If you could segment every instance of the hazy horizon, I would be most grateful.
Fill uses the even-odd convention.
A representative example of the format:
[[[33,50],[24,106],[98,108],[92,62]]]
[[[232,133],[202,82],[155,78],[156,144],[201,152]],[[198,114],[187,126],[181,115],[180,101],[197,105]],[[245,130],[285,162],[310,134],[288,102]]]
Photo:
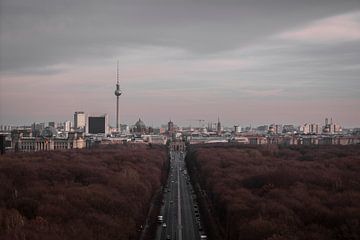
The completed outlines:
[[[33,122],[59,121],[72,120],[74,111],[89,113],[109,113],[111,126],[115,121],[115,105],[116,61],[120,62],[120,84],[123,94],[120,98],[120,123],[134,124],[140,116],[147,125],[159,126],[171,119],[180,126],[199,126],[195,120],[190,123],[189,119],[202,119],[215,122],[219,116],[222,123],[226,126],[237,124],[243,126],[275,123],[284,124],[323,123],[325,117],[333,118],[335,122],[347,127],[360,126],[360,2],[356,0],[339,1],[335,0],[301,1],[284,0],[264,1],[235,0],[215,1],[156,0],[88,1],[83,0],[73,1],[67,0],[52,2],[41,0],[2,0],[0,4],[0,124],[29,124]]]

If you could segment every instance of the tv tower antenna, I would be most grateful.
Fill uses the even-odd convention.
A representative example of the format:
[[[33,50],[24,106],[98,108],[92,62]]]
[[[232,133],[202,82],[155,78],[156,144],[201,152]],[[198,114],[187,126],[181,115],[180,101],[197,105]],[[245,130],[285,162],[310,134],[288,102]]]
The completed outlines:
[[[119,75],[119,61],[117,61],[117,72],[116,77],[117,81],[116,86],[115,95],[117,99],[116,102],[116,130],[119,134],[120,131],[119,116],[119,97],[122,93],[121,88],[120,90]]]

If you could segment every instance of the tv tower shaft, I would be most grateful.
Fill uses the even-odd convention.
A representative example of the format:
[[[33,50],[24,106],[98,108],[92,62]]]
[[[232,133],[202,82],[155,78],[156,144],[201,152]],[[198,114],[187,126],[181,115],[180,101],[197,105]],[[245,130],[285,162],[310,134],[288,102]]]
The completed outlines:
[[[120,132],[119,114],[119,97],[122,93],[121,88],[120,90],[119,77],[119,61],[117,61],[117,81],[116,86],[115,95],[117,99],[116,104],[116,128],[117,132]]]

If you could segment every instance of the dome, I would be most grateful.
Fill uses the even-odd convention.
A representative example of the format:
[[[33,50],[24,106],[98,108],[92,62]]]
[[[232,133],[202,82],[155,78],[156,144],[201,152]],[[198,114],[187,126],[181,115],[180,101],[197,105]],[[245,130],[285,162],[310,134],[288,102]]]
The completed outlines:
[[[139,118],[139,119],[135,124],[133,131],[136,133],[145,133],[146,131],[146,126],[143,121]]]
[[[139,119],[135,124],[136,128],[140,129],[145,128],[146,128],[146,126],[143,121],[139,118]]]

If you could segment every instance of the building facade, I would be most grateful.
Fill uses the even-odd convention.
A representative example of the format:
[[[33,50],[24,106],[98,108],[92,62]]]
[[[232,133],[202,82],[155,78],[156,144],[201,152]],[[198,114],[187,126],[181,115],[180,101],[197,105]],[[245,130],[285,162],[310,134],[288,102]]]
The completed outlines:
[[[87,120],[86,129],[86,133],[91,134],[102,134],[106,135],[109,134],[108,119],[108,115],[106,114],[98,116],[88,116]]]
[[[85,129],[86,121],[86,117],[84,112],[78,111],[74,113],[74,129],[77,130],[83,130]]]
[[[71,121],[65,121],[64,124],[64,131],[66,132],[70,132],[71,130]]]
[[[28,152],[43,151],[62,150],[73,149],[77,149],[86,148],[86,143],[83,134],[79,133],[73,132],[69,133],[67,138],[47,137],[42,136],[36,137],[24,137],[22,134],[14,135],[12,139],[12,149],[16,152]]]
[[[319,125],[320,124],[310,123],[305,123],[304,125],[300,127],[300,132],[306,134],[319,134],[321,133],[321,129]]]

